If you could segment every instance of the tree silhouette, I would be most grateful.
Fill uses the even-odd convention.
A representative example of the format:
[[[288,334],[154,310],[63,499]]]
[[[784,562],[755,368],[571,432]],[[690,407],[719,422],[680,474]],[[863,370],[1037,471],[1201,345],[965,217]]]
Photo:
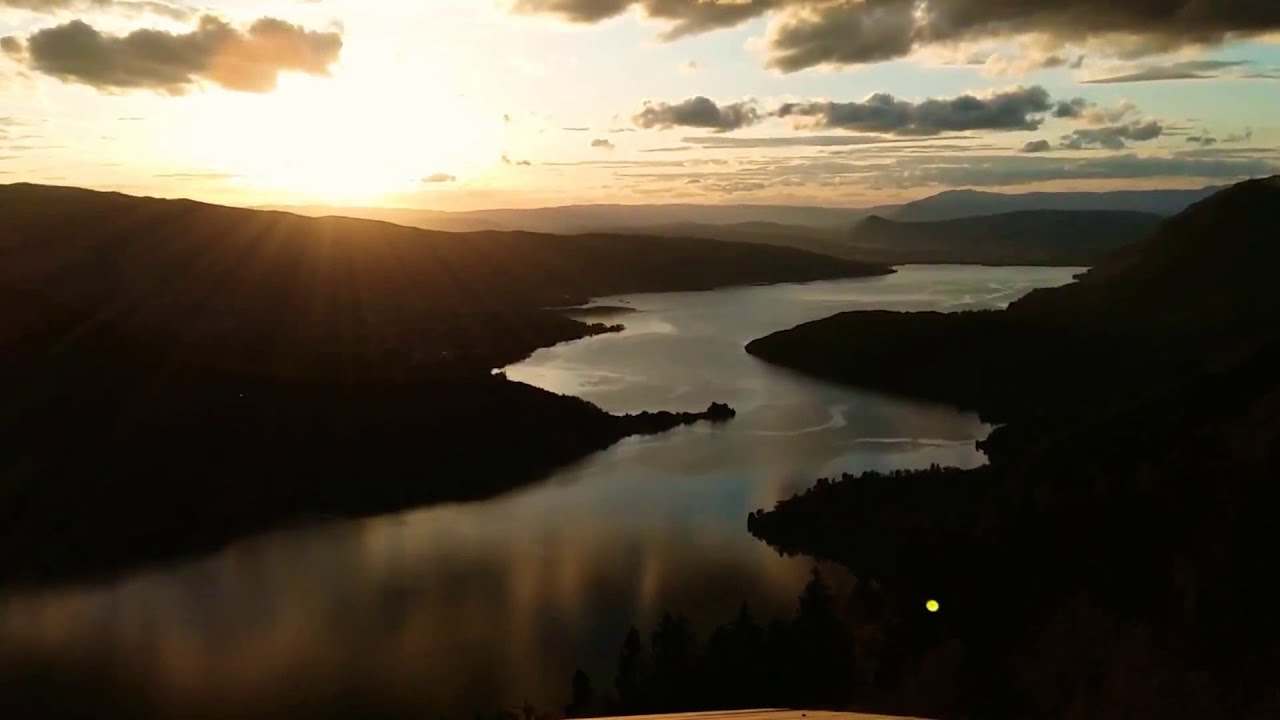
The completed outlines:
[[[814,705],[823,706],[835,704],[847,698],[853,674],[852,643],[835,611],[834,595],[816,566],[800,597],[798,610],[792,633],[792,650],[798,672],[796,686],[798,695]]]
[[[620,702],[624,708],[639,709],[646,705],[644,696],[648,672],[648,664],[644,646],[638,629],[632,626],[624,641],[619,660],[615,683],[615,688]]]
[[[581,668],[575,672],[573,679],[573,693],[571,703],[565,708],[565,717],[583,717],[591,715],[597,704],[597,699],[590,678]]]
[[[695,665],[698,653],[696,638],[686,617],[665,612],[658,627],[653,633],[651,645],[654,698],[658,708],[664,710],[676,708],[690,707],[693,703]]]

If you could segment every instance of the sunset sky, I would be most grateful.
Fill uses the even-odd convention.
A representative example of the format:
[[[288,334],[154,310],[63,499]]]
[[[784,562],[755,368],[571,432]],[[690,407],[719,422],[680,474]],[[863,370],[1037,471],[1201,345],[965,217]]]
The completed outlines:
[[[1273,0],[252,0],[0,0],[0,182],[41,182],[247,205],[309,203],[463,209],[597,202],[784,203],[862,205],[908,199],[955,187],[1007,190],[1199,186],[1280,171],[1280,3]]]

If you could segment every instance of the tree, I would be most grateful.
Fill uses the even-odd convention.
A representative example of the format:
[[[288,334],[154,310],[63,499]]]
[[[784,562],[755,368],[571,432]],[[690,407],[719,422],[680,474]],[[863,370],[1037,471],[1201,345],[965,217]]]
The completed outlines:
[[[648,671],[645,649],[638,629],[633,626],[628,632],[621,651],[615,682],[615,686],[623,711],[634,711],[643,709],[646,704],[644,694]]]
[[[574,673],[572,685],[573,691],[571,703],[566,707],[565,712],[566,717],[583,717],[591,715],[597,704],[593,687],[589,677],[581,668]]]

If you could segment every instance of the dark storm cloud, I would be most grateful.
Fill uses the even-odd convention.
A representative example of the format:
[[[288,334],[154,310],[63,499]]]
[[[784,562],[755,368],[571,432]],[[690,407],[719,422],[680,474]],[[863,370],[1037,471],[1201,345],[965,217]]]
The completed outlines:
[[[1136,121],[1124,124],[1074,130],[1071,135],[1064,137],[1062,146],[1067,149],[1077,150],[1093,148],[1101,148],[1111,150],[1118,150],[1126,148],[1128,142],[1143,142],[1156,139],[1164,133],[1164,127],[1158,121],[1150,120],[1141,122]]]
[[[1037,153],[1051,151],[1051,145],[1047,140],[1039,139],[1041,140],[1029,141],[1021,148],[1020,152],[1027,153]]]
[[[324,76],[338,59],[343,43],[338,32],[316,32],[273,18],[259,19],[242,32],[216,17],[203,16],[194,31],[178,34],[152,29],[137,30],[122,36],[105,34],[79,19],[34,33],[11,54],[20,57],[31,69],[68,82],[82,83],[103,90],[150,89],[172,94],[182,94],[204,80],[228,89],[247,92],[268,92],[275,88],[279,73],[289,71]]]
[[[0,0],[0,8],[10,8],[42,13],[54,13],[72,11],[104,11],[122,14],[134,14],[151,13],[177,19],[187,19],[195,14],[192,9],[175,4],[145,0]]]
[[[609,139],[594,139],[591,143],[592,148],[611,150],[615,148],[615,146]]]
[[[666,129],[674,127],[691,127],[708,129],[718,132],[726,132],[753,125],[761,119],[761,114],[753,102],[746,101],[723,105],[719,105],[706,97],[698,96],[675,104],[646,102],[642,110],[633,116],[632,121],[639,127],[649,129]]]
[[[816,127],[910,136],[927,136],[950,132],[977,130],[1036,130],[1043,124],[1044,115],[1054,109],[1048,91],[1039,85],[1002,91],[986,96],[964,95],[950,99],[930,99],[916,103],[898,99],[886,93],[875,94],[860,102],[813,102],[784,104],[776,111],[778,116],[804,119]]]
[[[1068,44],[1096,43],[1132,58],[1189,46],[1218,44],[1234,38],[1255,36],[1280,30],[1280,2],[1269,0],[932,0],[925,4],[915,0],[512,0],[516,12],[553,14],[581,24],[598,22],[636,8],[650,18],[667,23],[669,37],[732,26],[759,16],[770,16],[769,65],[786,73],[815,66],[870,63],[901,57],[923,47],[1035,34],[1047,55]]]

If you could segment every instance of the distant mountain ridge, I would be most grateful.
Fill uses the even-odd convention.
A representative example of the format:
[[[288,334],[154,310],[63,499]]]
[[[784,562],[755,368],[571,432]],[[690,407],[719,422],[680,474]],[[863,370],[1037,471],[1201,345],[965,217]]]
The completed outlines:
[[[1162,374],[1175,376],[1212,354],[1228,352],[1260,334],[1273,333],[1280,302],[1273,271],[1280,259],[1280,215],[1273,210],[1280,202],[1280,178],[1247,181],[1222,190],[1161,223],[1156,231],[1108,257],[1071,285],[1034,291],[1001,312],[935,313],[845,313],[753,341],[747,347],[754,355],[817,375],[937,399],[987,411],[1000,422],[1011,416],[1053,414],[1053,407],[1077,404],[1081,395],[1120,392],[1132,382],[1149,382]],[[933,345],[949,349],[944,353],[923,351]]]
[[[1031,210],[1140,212],[1166,216],[1173,215],[1221,190],[1222,185],[1189,190],[1144,190],[1093,192],[1040,192],[1008,194],[969,190],[951,190],[900,206],[890,214],[893,219],[914,222],[938,221]]]
[[[663,204],[645,205],[585,204],[522,209],[497,209],[455,212],[398,208],[375,208],[308,206],[267,206],[259,209],[279,210],[315,217],[332,215],[381,220],[427,229],[447,231],[514,230],[560,234],[575,234],[606,231],[647,232],[653,227],[685,223],[724,225],[744,223],[771,223],[819,228],[844,227],[868,214],[868,209],[813,206],[761,205]]]
[[[504,208],[457,212],[401,208],[372,208],[312,206],[271,206],[260,209],[282,210],[315,217],[331,215],[382,220],[421,228],[447,231],[520,230],[564,234],[607,231],[648,232],[667,226],[691,224],[716,226],[761,223],[811,229],[845,228],[871,215],[912,222],[943,220],[1030,210],[1120,211],[1172,215],[1221,188],[1216,186],[1190,190],[1147,190],[1096,192],[1040,192],[1015,194],[973,190],[949,190],[905,204],[864,207],[806,206],[759,204],[662,204],[644,205],[590,204],[522,209]]]
[[[1101,261],[1112,253],[1145,237],[1159,225],[1163,218],[1153,214],[1124,211],[1084,211],[1029,210],[1009,213],[925,222],[905,222],[874,215],[855,225],[847,236],[841,255],[890,264],[921,263],[968,263],[997,265],[1089,266]]]

